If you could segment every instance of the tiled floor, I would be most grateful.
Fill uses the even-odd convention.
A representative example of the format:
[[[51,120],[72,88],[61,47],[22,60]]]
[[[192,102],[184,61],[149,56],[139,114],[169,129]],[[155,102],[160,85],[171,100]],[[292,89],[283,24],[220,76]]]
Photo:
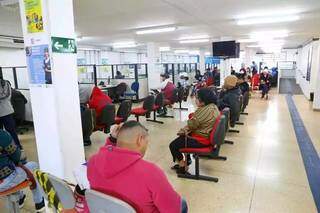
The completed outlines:
[[[258,95],[253,95],[248,110],[249,116],[242,115],[241,119],[246,125],[236,127],[240,130],[240,134],[228,134],[227,139],[235,141],[235,145],[222,145],[221,155],[229,157],[227,161],[220,161],[200,159],[201,173],[221,178],[218,183],[178,179],[175,174],[170,168],[172,162],[168,147],[171,140],[176,137],[176,131],[185,124],[188,112],[175,111],[175,119],[163,119],[165,125],[144,122],[143,118],[141,119],[150,132],[152,140],[145,158],[157,164],[162,168],[177,191],[188,201],[190,213],[205,213],[266,212],[271,213],[276,212],[283,213],[288,212],[292,213],[296,212],[307,213],[317,212],[311,193],[288,110],[284,96],[272,94],[269,101],[259,99]],[[320,151],[319,131],[314,127],[319,119],[313,116],[319,117],[320,113],[313,112],[308,106],[308,102],[304,100],[302,96],[296,96],[295,101],[300,112],[307,112],[301,115],[311,136],[317,144],[318,151]],[[37,160],[34,139],[32,133],[21,137],[24,146],[30,159]],[[87,159],[101,147],[104,143],[106,136],[97,132],[92,136],[93,146],[86,148]],[[29,194],[28,203],[25,208],[26,212],[32,212],[31,198]],[[190,112],[195,107],[190,103]]]

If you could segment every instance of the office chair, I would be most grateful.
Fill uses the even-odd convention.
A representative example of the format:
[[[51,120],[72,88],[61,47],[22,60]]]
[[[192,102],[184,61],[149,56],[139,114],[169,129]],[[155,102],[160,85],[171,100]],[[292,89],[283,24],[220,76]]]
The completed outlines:
[[[155,99],[153,95],[150,95],[146,97],[143,103],[143,106],[141,107],[135,108],[131,110],[131,114],[135,115],[135,116],[138,122],[139,121],[139,117],[142,116],[146,116],[148,118],[150,116],[150,112],[154,111],[153,110],[153,106],[154,106]]]

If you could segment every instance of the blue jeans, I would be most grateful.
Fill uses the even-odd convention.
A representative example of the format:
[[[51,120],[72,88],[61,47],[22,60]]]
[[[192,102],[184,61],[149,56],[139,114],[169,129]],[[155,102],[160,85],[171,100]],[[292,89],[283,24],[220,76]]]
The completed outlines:
[[[187,203],[184,198],[183,200],[182,198],[181,203],[181,213],[187,213],[188,212],[188,208]]]
[[[14,172],[4,179],[2,183],[0,183],[0,192],[5,191],[16,186],[21,183],[27,179],[27,175],[23,169],[19,167],[16,167],[16,168],[15,172]],[[41,203],[43,199],[39,186],[37,185],[36,189],[32,190],[33,197],[34,203]],[[27,167],[30,171],[32,171],[33,173],[34,170],[38,168],[38,167],[37,163],[33,162],[29,162],[23,166]],[[23,196],[24,194],[21,190],[20,193],[20,200]]]

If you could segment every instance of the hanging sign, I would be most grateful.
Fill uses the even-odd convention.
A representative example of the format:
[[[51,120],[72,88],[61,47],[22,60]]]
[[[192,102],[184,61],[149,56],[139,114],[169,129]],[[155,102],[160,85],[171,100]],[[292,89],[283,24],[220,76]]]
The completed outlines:
[[[77,49],[75,39],[59,37],[51,37],[52,47],[52,52],[59,53],[73,53],[71,54],[77,53]]]

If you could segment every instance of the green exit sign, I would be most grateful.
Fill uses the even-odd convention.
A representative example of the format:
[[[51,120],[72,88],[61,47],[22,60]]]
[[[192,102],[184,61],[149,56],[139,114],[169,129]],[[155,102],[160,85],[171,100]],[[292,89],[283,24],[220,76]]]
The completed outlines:
[[[75,39],[59,37],[51,37],[52,47],[52,51],[56,53],[77,53],[77,49]]]

